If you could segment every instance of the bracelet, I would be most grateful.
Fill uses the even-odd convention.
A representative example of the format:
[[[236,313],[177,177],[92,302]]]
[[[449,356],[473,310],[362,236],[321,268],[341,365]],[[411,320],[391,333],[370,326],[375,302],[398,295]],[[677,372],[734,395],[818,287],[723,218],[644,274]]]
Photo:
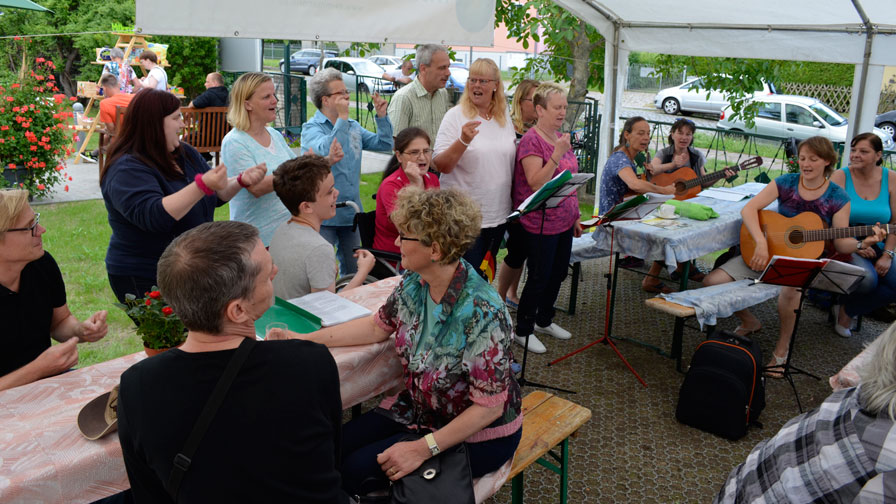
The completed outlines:
[[[551,155],[550,160],[554,162],[556,166],[559,166],[559,162],[554,160],[554,159]]]
[[[462,145],[466,146],[464,147],[469,147],[470,144],[466,142],[463,141],[462,136],[458,138],[458,139]]]
[[[244,173],[241,173],[237,175],[237,179],[236,179],[238,183],[241,187],[246,188],[250,187],[250,185],[249,184],[245,184],[242,180],[242,174]]]
[[[886,250],[885,248],[884,252],[892,259],[896,259],[896,251],[892,250]]]
[[[202,179],[202,174],[198,174],[194,177],[194,181],[199,189],[207,196],[211,196],[216,193],[206,185]]]

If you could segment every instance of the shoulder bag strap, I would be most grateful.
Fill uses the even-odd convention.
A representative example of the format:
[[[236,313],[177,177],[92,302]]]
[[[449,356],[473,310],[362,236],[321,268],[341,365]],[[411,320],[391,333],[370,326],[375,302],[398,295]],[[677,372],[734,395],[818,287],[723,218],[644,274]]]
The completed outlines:
[[[178,493],[182,481],[191,464],[191,460],[230,387],[256,342],[253,338],[244,338],[237,350],[230,360],[221,377],[217,383],[203,410],[195,424],[181,452],[174,457],[173,466],[166,487],[169,494],[176,504]]]

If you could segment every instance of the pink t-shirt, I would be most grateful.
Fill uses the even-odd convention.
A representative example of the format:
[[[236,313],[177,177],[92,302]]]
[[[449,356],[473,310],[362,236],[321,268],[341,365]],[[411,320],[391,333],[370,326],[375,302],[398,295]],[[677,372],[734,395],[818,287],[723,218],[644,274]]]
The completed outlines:
[[[547,163],[554,151],[554,146],[543,139],[534,128],[530,128],[520,140],[517,150],[513,181],[512,200],[515,208],[534,192],[530,187],[527,181],[521,160],[529,156],[537,156]],[[542,229],[542,211],[537,211],[524,215],[521,219],[521,223],[524,229],[531,233],[547,235],[554,235],[567,231],[573,226],[580,216],[577,198],[573,195],[564,200],[560,206],[546,211]],[[574,153],[571,148],[560,160],[560,164],[554,171],[552,177],[567,169],[573,174],[578,172],[578,164]]]
[[[375,249],[399,253],[399,247],[394,244],[399,232],[389,217],[394,208],[397,195],[400,189],[408,185],[409,181],[401,167],[384,179],[376,194],[376,211],[374,245]],[[432,173],[427,173],[423,178],[425,189],[436,188],[440,187],[438,176]]]

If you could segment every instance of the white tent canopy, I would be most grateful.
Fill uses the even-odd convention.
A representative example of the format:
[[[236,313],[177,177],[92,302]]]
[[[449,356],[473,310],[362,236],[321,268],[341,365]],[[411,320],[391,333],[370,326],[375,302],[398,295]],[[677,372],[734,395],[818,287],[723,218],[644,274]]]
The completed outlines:
[[[616,133],[629,51],[639,51],[692,56],[754,58],[844,63],[856,65],[851,104],[849,139],[855,131],[869,131],[873,125],[885,65],[896,65],[896,2],[888,0],[754,0],[747,2],[708,0],[691,0],[681,5],[665,0],[554,0],[598,30],[606,40],[605,67],[604,119],[601,124],[599,170],[603,166]]]

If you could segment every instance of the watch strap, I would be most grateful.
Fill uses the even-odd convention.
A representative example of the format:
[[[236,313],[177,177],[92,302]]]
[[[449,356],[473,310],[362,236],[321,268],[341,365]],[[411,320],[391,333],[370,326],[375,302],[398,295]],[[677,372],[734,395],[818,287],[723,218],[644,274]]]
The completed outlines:
[[[424,435],[424,440],[425,440],[430,450],[432,455],[435,456],[439,454],[441,450],[436,442],[432,433]]]

